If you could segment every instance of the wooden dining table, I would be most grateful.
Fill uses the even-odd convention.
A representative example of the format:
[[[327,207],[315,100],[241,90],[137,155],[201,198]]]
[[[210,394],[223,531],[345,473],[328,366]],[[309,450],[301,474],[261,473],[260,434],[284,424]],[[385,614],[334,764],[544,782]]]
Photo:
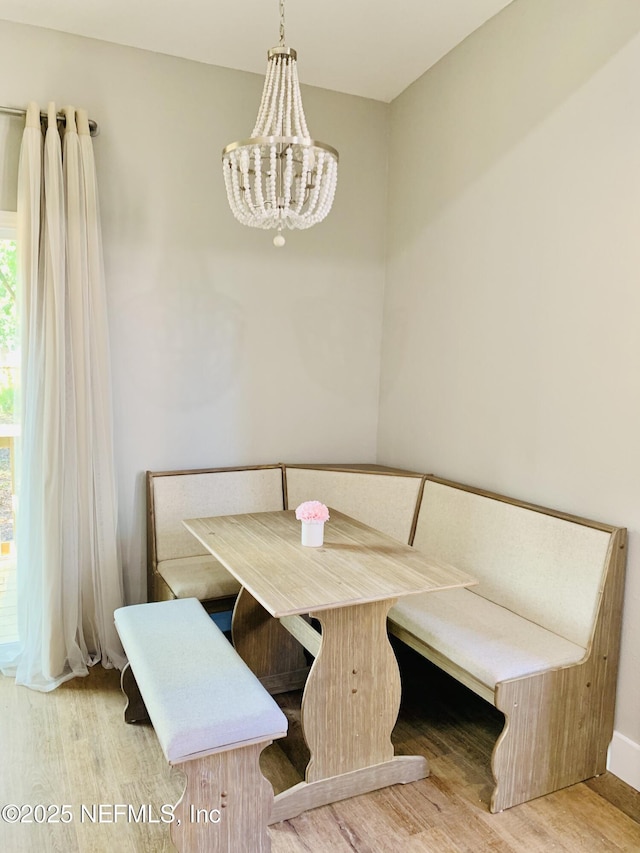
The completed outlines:
[[[400,596],[472,585],[478,581],[461,570],[435,559],[331,508],[330,521],[325,524],[324,544],[318,548],[301,545],[301,527],[291,510],[184,520],[185,527],[235,576],[242,586],[233,613],[232,636],[235,648],[272,694],[302,687],[301,725],[310,754],[304,781],[276,795],[271,824],[294,817],[303,811],[393,784],[411,782],[428,776],[429,770],[425,756],[396,756],[390,737],[399,712],[401,693],[399,668],[387,635],[387,613]],[[310,669],[303,649],[315,658]]]

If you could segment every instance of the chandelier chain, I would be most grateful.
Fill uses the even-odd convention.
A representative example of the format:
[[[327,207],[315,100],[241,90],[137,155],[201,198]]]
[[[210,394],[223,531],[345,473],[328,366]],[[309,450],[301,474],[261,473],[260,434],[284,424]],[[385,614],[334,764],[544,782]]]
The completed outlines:
[[[279,0],[280,18],[280,29],[279,33],[280,37],[280,46],[285,46],[285,7],[284,0]]]

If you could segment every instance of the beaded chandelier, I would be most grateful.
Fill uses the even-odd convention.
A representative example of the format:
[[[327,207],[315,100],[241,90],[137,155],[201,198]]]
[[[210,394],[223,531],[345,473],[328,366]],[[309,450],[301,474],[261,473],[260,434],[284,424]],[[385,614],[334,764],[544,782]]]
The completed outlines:
[[[306,229],[322,221],[331,210],[337,182],[338,152],[330,146],[312,139],[308,130],[302,103],[296,63],[297,51],[285,46],[284,17],[284,0],[280,0],[280,43],[268,51],[268,64],[262,97],[255,126],[250,139],[233,142],[226,146],[222,153],[223,172],[228,199],[233,214],[241,224],[264,229],[278,229],[273,245],[284,246],[283,229]]]

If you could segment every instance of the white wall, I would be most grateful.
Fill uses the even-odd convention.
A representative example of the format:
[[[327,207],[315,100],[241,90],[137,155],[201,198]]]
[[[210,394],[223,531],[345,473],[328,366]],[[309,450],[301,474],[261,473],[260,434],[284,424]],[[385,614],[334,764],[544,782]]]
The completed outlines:
[[[144,597],[144,471],[312,459],[365,461],[375,457],[384,258],[385,183],[369,179],[386,163],[389,106],[312,88],[302,88],[308,124],[315,137],[338,148],[342,165],[334,209],[326,222],[307,232],[291,232],[284,249],[274,249],[269,233],[236,224],[228,207],[221,174],[220,151],[228,142],[251,135],[264,78],[50,31],[0,22],[0,105],[25,107],[29,100],[84,106],[101,127],[94,147],[98,170],[110,315],[117,469],[125,581],[129,602]],[[18,120],[10,119],[12,145],[3,151],[7,184],[15,167]]]
[[[628,528],[630,536],[615,746],[624,756],[611,770],[640,789],[640,313],[640,4],[631,0],[516,0],[412,85],[392,104],[387,279],[384,319],[378,462],[427,471]]]
[[[131,602],[143,597],[144,523],[143,471],[276,460],[369,460],[375,456],[386,212],[388,249],[378,461],[429,471],[630,528],[630,546],[613,771],[640,788],[640,542],[639,538],[640,398],[635,372],[640,360],[640,216],[640,99],[640,5],[634,0],[516,0],[399,97],[391,107],[389,207],[378,182],[371,179],[387,162],[388,106],[308,87],[303,92],[312,133],[341,150],[341,176],[334,210],[326,222],[309,232],[292,234],[284,251],[271,248],[269,235],[237,225],[226,207],[219,162],[222,145],[248,134],[255,120],[262,78],[0,21],[0,105],[23,106],[30,100],[85,106],[102,127],[95,146],[99,175],[109,298],[121,529],[127,591]],[[8,140],[0,126],[3,206],[9,204],[19,126],[11,119]]]

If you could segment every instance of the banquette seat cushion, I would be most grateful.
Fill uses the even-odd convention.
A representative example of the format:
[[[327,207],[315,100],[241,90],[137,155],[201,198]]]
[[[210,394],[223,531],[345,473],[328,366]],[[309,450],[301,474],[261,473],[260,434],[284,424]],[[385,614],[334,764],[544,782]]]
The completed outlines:
[[[565,665],[579,662],[585,655],[584,648],[563,638],[468,589],[453,589],[440,592],[408,596],[391,610],[390,618],[393,623],[414,635],[491,690],[501,681]]]
[[[413,546],[454,565],[480,580],[473,588],[410,596],[398,602],[390,612],[391,624],[410,632],[448,661],[491,689],[500,681],[578,662],[586,655],[592,632],[610,539],[608,532],[461,488],[426,479]]]
[[[177,598],[187,598],[194,597],[200,600],[208,600],[233,596],[239,592],[240,584],[216,559],[209,555],[199,555],[183,558],[165,560],[158,563],[158,572]]]

